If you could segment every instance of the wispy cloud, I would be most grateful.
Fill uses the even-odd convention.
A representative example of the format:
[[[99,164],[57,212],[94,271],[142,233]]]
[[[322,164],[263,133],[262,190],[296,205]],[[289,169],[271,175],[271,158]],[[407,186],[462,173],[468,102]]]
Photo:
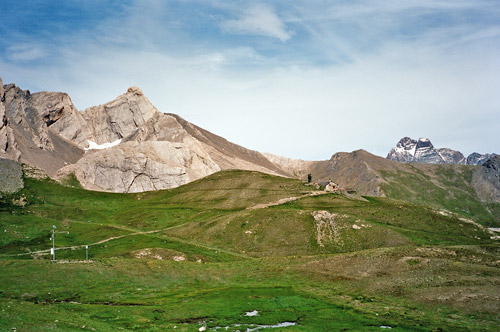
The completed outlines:
[[[500,6],[497,1],[430,1],[408,2],[388,0],[375,5],[370,1],[319,1],[314,5],[309,1],[276,1],[269,5],[248,6],[246,1],[222,2],[216,0],[142,1],[121,2],[99,20],[66,23],[61,28],[48,11],[45,19],[51,22],[50,30],[23,25],[0,36],[0,74],[5,82],[14,82],[31,90],[55,90],[68,92],[79,109],[112,100],[132,85],[138,85],[160,111],[176,113],[205,128],[247,147],[298,158],[323,159],[337,151],[361,148],[383,155],[403,136],[429,136],[436,146],[447,146],[464,151],[497,152],[500,138],[500,99],[496,88],[500,85]],[[17,24],[14,18],[0,12],[0,28]],[[31,14],[22,8],[17,11],[27,23]],[[37,13],[37,22],[44,26],[43,13]],[[73,23],[77,28],[68,30]],[[15,40],[25,41],[16,45]]]
[[[14,61],[18,61],[23,62],[42,59],[42,58],[46,57],[48,52],[40,45],[24,44],[18,44],[7,47],[6,52],[7,57]]]
[[[244,34],[265,36],[279,39],[283,42],[287,41],[292,37],[293,32],[287,30],[283,21],[270,6],[262,4],[257,4],[249,7],[241,13],[238,19],[227,20],[221,23],[221,28],[224,32],[232,34]]]

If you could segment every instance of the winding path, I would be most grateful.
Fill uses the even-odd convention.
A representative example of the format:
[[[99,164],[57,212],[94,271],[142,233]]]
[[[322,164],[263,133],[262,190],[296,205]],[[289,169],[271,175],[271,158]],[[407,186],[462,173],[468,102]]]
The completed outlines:
[[[303,198],[317,196],[327,194],[332,192],[320,191],[314,191],[303,195],[295,197],[289,197],[277,200],[276,202],[257,204],[257,205],[246,208],[248,210],[252,210],[261,209],[273,206],[281,205],[290,202]]]
[[[180,227],[186,224],[180,224],[157,230],[143,231],[138,231],[124,226],[109,224],[95,223],[99,225],[116,228],[122,230],[133,232],[131,233],[117,236],[113,236],[96,242],[88,244],[77,245],[55,248],[56,251],[61,250],[72,250],[84,248],[86,245],[91,246],[99,245],[110,241],[132,236],[158,233]],[[283,198],[274,202],[259,204],[246,208],[246,210],[253,210],[266,208],[268,207],[280,205],[300,199],[327,194],[330,192],[320,191],[313,191],[300,196]],[[197,243],[192,242],[174,237],[167,237],[175,241],[208,249],[223,252],[235,256],[246,258],[253,258],[243,254],[241,254],[218,248],[211,247]],[[46,249],[44,250],[30,251],[30,252],[14,254],[0,254],[0,257],[14,257],[30,255],[45,255],[50,254],[51,249]],[[82,223],[78,221],[71,221],[73,222]]]

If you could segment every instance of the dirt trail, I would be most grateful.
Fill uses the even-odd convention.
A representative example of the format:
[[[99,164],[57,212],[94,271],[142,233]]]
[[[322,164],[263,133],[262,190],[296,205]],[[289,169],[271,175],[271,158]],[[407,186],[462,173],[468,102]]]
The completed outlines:
[[[99,245],[110,241],[132,236],[157,233],[183,226],[183,224],[176,225],[161,229],[146,231],[134,231],[133,229],[119,225],[107,224],[99,224],[101,225],[133,232],[131,233],[117,236],[113,236],[93,243],[78,245],[54,248],[57,250],[72,250],[84,248],[86,245],[91,246]],[[295,197],[287,197],[274,202],[259,204],[246,208],[248,210],[262,209],[268,207],[280,205],[300,199],[308,197],[323,195],[329,193],[324,191],[314,191],[303,195]],[[172,238],[176,241],[187,244],[194,245],[208,249],[224,252],[237,256],[247,258],[252,258],[249,256],[225,250],[218,248],[214,248],[196,243],[173,237]],[[12,257],[30,255],[43,255],[50,254],[51,249],[46,249],[44,250],[32,251],[24,253],[14,254],[2,254],[1,257]]]
[[[150,234],[160,232],[167,229],[161,229],[159,230],[155,230],[139,232],[133,232],[133,233],[110,237],[93,243],[81,245],[68,246],[64,247],[59,247],[55,248],[55,251],[62,250],[69,250],[67,249],[73,250],[83,248],[87,245],[89,246],[93,246],[108,242],[114,240],[126,237],[139,235],[146,234]],[[25,253],[16,254],[0,255],[3,257],[21,256],[28,255],[32,255],[41,254],[41,255],[50,253],[51,249],[47,249],[45,250],[32,251]],[[106,225],[112,227],[122,229],[121,227],[113,225]]]
[[[300,199],[308,197],[316,196],[321,195],[327,194],[330,192],[320,191],[314,191],[303,195],[295,197],[289,197],[278,200],[274,202],[258,204],[254,206],[248,207],[247,210],[251,210],[267,208],[268,207],[280,205]]]
[[[110,241],[132,236],[157,233],[169,230],[175,228],[183,226],[183,224],[180,224],[157,230],[144,231],[134,232],[127,234],[117,236],[113,236],[90,244],[78,245],[62,247],[55,248],[55,250],[70,250],[81,249],[88,245],[89,247],[105,243]],[[222,249],[208,246],[201,244],[174,237],[168,236],[168,238],[178,242],[196,246],[207,249],[222,252],[239,257],[245,258],[249,259],[254,257]],[[32,251],[26,253],[14,254],[0,255],[0,256],[5,257],[13,257],[31,255],[45,255],[50,254],[51,249],[44,250]],[[129,228],[118,225],[109,224],[105,226],[107,226],[119,229],[126,230],[130,230]]]

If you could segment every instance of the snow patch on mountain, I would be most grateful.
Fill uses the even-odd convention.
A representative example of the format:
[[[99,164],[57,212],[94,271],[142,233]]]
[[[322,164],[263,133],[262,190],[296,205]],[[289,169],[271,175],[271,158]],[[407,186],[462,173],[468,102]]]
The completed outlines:
[[[101,144],[98,144],[92,141],[88,140],[89,147],[85,148],[85,151],[92,150],[101,150],[110,148],[115,146],[121,143],[121,139],[118,139],[113,142],[109,142]]]
[[[391,149],[386,158],[398,162],[412,163],[417,162],[421,163],[442,164],[476,165],[481,165],[491,157],[496,154],[485,154],[473,153],[466,158],[464,156],[461,152],[447,148],[440,148],[436,149],[428,138],[421,138],[417,141],[409,137],[404,137],[399,141],[395,147]]]

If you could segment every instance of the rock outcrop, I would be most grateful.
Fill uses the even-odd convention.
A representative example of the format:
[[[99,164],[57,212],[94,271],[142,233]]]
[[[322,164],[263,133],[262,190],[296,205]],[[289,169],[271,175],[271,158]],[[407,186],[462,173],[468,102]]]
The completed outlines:
[[[472,184],[477,194],[483,201],[490,202],[500,202],[500,155],[495,155],[490,157],[490,158],[474,171],[472,182]]]
[[[18,162],[4,158],[0,158],[0,197],[2,193],[11,193],[15,192],[24,187],[24,182],[22,177],[23,173],[22,166]]]
[[[415,149],[414,157],[417,162],[424,162],[434,164],[440,164],[445,162],[443,158],[441,157],[432,144],[429,139],[425,138],[420,138],[417,142]]]
[[[53,178],[59,178],[74,174],[84,188],[116,192],[137,192],[173,188],[221,170],[232,169],[253,170],[275,175],[305,178],[310,172],[315,183],[335,181],[341,188],[352,189],[363,195],[384,196],[383,187],[392,180],[383,174],[396,174],[400,171],[413,175],[413,167],[375,156],[363,150],[334,154],[330,160],[320,161],[295,160],[246,149],[189,122],[177,115],[158,111],[138,87],[132,87],[112,101],[102,105],[91,107],[81,112],[77,110],[67,94],[54,92],[39,92],[33,94],[12,84],[0,85],[0,156],[27,164],[41,170]],[[405,136],[389,154],[387,158],[402,162],[447,163],[461,164],[467,162],[461,153],[450,149],[435,149],[429,139],[413,140]],[[491,184],[491,171],[474,174],[479,188],[483,182]],[[469,163],[480,162],[484,156],[473,154],[467,159]],[[435,165],[414,165],[426,173],[426,167]],[[486,189],[495,197],[495,190]]]
[[[140,143],[131,141],[106,150],[90,151],[74,165],[61,169],[59,175],[73,173],[84,187],[95,190],[119,192],[138,192],[173,188],[208,175],[220,170],[219,166],[211,160],[210,156],[201,150],[195,151],[182,143],[173,143],[166,141],[149,141]]]
[[[48,129],[49,127],[52,131],[65,139],[74,143],[82,148],[88,146],[88,141],[91,136],[87,123],[80,112],[76,109],[68,95],[64,93],[45,92],[41,93],[35,93],[32,96],[36,104],[41,106],[45,110],[43,114],[43,119]]]
[[[392,160],[400,162],[418,162],[438,164],[445,163],[445,161],[440,155],[437,151],[432,144],[429,139],[425,138],[421,138],[417,141],[408,137],[403,137],[397,144],[389,153],[386,158]]]
[[[437,152],[443,160],[444,163],[451,164],[457,164],[461,165],[466,164],[466,160],[464,156],[461,152],[447,148],[440,148],[435,150],[437,151]]]
[[[461,152],[447,148],[440,148],[436,149],[432,144],[428,138],[421,138],[417,141],[408,137],[403,137],[397,144],[388,154],[386,158],[398,162],[420,163],[441,164],[476,165],[479,165],[486,161],[491,155],[489,154],[482,155],[477,153],[473,153],[466,158],[464,156]]]
[[[144,95],[142,91],[136,87],[130,87],[126,93],[121,95],[114,100],[103,105],[91,107],[83,111],[82,115],[86,122],[90,133],[88,139],[100,145],[106,143],[124,139],[133,134],[156,115],[160,115],[160,113]]]
[[[105,104],[88,108],[82,112],[78,111],[67,94],[51,92],[40,92],[32,94],[17,87],[13,83],[5,86],[1,85],[0,95],[2,99],[0,106],[0,156],[26,163],[42,170],[52,177],[59,178],[74,173],[84,188],[117,192],[134,192],[172,188],[200,178],[220,170],[233,168],[259,171],[276,175],[288,176],[287,172],[271,162],[259,152],[246,149],[194,125],[174,114],[165,114],[158,111],[138,87],[132,87],[114,100]]]
[[[58,169],[66,165],[75,163],[83,154],[83,150],[50,128],[54,122],[65,109],[63,104],[73,105],[67,95],[60,93],[41,92],[32,94],[27,90],[22,90],[13,84],[2,85],[2,106],[0,110],[0,116],[3,120],[0,132],[1,140],[0,156],[32,165],[42,170],[51,176],[55,175]]]
[[[497,155],[495,154],[482,154],[475,152],[474,152],[467,157],[466,162],[467,165],[481,165],[493,156]]]
[[[239,169],[254,170],[277,175],[288,175],[258,152],[246,149],[194,125],[174,114],[165,114],[158,111],[149,101],[138,88],[129,88],[127,92],[111,102],[85,110],[82,115],[89,127],[91,146],[100,146],[100,151],[89,150],[76,164],[59,170],[58,176],[63,177],[73,172],[83,186],[89,189],[119,192],[134,192],[173,188],[224,169]]]

